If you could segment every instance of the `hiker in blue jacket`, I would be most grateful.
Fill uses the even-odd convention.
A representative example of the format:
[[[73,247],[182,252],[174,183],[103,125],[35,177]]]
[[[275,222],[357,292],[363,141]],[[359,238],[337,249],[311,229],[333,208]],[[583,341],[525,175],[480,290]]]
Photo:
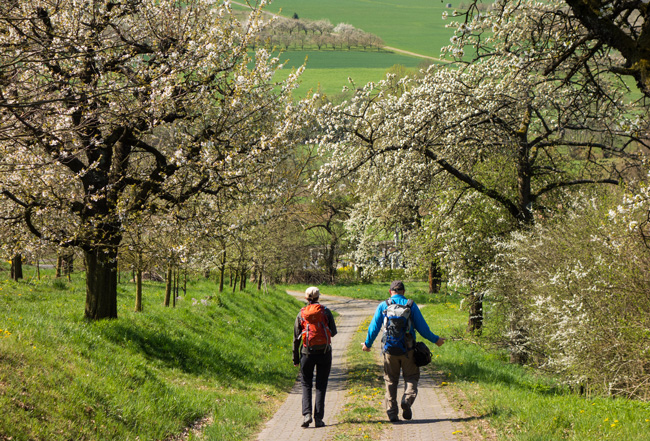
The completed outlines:
[[[403,281],[392,281],[390,288],[390,299],[379,304],[374,315],[369,327],[366,339],[362,346],[362,350],[369,351],[380,330],[385,327],[388,321],[386,319],[387,311],[391,304],[410,306],[410,316],[403,344],[407,350],[403,353],[399,350],[391,350],[391,342],[383,341],[382,350],[384,361],[384,377],[386,385],[385,405],[387,414],[391,422],[399,422],[397,400],[397,391],[401,370],[403,374],[405,386],[404,393],[401,401],[402,415],[405,420],[409,420],[413,417],[411,408],[417,395],[417,388],[420,375],[420,369],[414,361],[413,350],[415,345],[416,331],[425,338],[438,346],[442,346],[446,340],[434,334],[430,329],[415,302],[404,297],[405,289]]]
[[[308,287],[305,293],[305,298],[308,303],[297,315],[294,325],[293,360],[295,366],[300,365],[302,392],[302,412],[303,418],[302,427],[306,428],[315,420],[315,427],[322,427],[326,425],[323,421],[326,391],[332,363],[332,353],[331,338],[337,334],[337,330],[332,313],[329,309],[319,304],[320,290],[316,287]],[[312,391],[314,380],[314,369],[316,373],[315,386],[316,391],[313,409],[313,420],[312,419]]]

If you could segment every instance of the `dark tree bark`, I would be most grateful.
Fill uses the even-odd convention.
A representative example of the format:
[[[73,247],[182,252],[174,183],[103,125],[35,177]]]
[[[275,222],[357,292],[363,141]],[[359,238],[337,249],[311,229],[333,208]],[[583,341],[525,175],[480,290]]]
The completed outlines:
[[[176,307],[176,300],[179,294],[179,280],[180,276],[179,271],[177,268],[174,272],[174,276],[173,277],[174,281],[174,285],[172,303],[172,307]]]
[[[442,274],[438,265],[436,261],[431,261],[430,264],[428,276],[429,286],[429,294],[437,293],[440,291],[442,278]]]
[[[164,306],[170,306],[170,303],[173,287],[172,273],[173,274],[172,266],[170,265],[167,270],[166,279],[166,288],[164,302]]]
[[[469,316],[467,330],[469,332],[479,334],[479,336],[482,331],[483,317],[483,294],[478,294],[473,292],[466,298],[469,303]]]
[[[58,254],[57,257],[57,262],[56,267],[55,278],[60,278],[62,273],[62,270],[63,262],[61,254]]]
[[[20,253],[13,256],[11,262],[11,279],[17,281],[23,278],[22,259],[22,255]]]
[[[97,246],[84,251],[84,255],[86,267],[86,301],[85,314],[86,318],[94,320],[98,319],[117,318],[117,253],[116,248],[109,248]]]
[[[136,293],[135,312],[141,312],[143,311],[142,304],[142,269],[138,268],[136,272],[136,278],[135,276],[136,284]]]
[[[232,285],[233,293],[235,293],[237,287],[239,275],[238,270],[235,270],[234,281],[232,278],[232,273],[231,276],[231,281],[232,279],[234,283]]]
[[[226,252],[225,247],[222,256],[220,270],[219,293],[223,293],[226,264]]]
[[[62,256],[62,270],[63,274],[67,277],[70,282],[71,279],[71,274],[73,273],[74,267],[74,253],[69,253],[67,254]],[[117,269],[117,265],[116,263],[116,267]]]

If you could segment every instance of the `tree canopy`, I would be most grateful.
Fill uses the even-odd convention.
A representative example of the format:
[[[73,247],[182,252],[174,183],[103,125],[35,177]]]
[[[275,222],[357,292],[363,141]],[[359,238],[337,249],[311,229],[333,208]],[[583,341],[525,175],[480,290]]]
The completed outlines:
[[[259,9],[253,9],[246,22],[239,22],[226,4],[207,0],[192,0],[180,3],[172,0],[83,1],[71,0],[45,0],[34,2],[8,1],[0,4],[0,161],[2,209],[8,211],[5,221],[23,224],[35,237],[66,247],[83,248],[88,272],[86,316],[90,318],[116,317],[115,269],[118,245],[137,211],[167,212],[201,193],[234,198],[262,187],[288,151],[288,135],[300,119],[291,117],[290,95],[297,75],[291,75],[282,85],[271,82],[278,61],[261,48],[252,56],[249,52],[262,26]]]

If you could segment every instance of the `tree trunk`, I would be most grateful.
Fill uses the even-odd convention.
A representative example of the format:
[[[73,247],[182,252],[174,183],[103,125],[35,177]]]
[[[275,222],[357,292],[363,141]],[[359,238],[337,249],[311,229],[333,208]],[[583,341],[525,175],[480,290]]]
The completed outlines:
[[[138,268],[135,279],[136,281],[136,295],[135,312],[142,312],[142,269]]]
[[[95,247],[84,251],[84,255],[86,268],[86,299],[85,314],[86,318],[93,320],[112,318],[117,318],[117,253],[116,249],[100,247]]]
[[[467,295],[467,300],[469,304],[469,316],[467,330],[469,332],[479,334],[479,336],[482,331],[483,315],[483,294],[478,294],[472,291],[468,297]]]
[[[232,285],[233,293],[235,293],[238,281],[238,279],[239,275],[237,271],[235,271],[234,278],[234,282]],[[231,271],[231,281],[233,280],[232,273]]]
[[[57,255],[57,260],[56,269],[55,278],[60,278],[62,273],[63,259],[61,255],[59,255],[61,254]]]
[[[170,303],[172,292],[173,287],[172,286],[173,283],[172,278],[172,266],[170,265],[167,270],[166,279],[166,286],[164,302],[164,306],[170,306]]]
[[[220,276],[219,285],[219,293],[223,293],[225,274],[225,272],[227,260],[227,256],[226,252],[227,252],[225,245],[223,247],[223,252],[221,256],[221,259],[219,271]]]
[[[240,280],[240,285],[239,290],[242,291],[246,288],[246,272],[245,268],[242,267],[241,271],[239,272],[241,273]]]
[[[514,364],[524,365],[528,360],[529,357],[527,347],[527,341],[528,339],[526,330],[522,328],[516,328],[511,331],[510,352],[510,362]]]
[[[222,263],[220,269],[220,274],[219,289],[219,293],[223,292],[224,285],[225,271],[225,252],[222,258]]]
[[[67,254],[62,256],[62,266],[63,274],[66,275],[69,281],[71,280],[71,274],[73,273],[74,265],[74,253],[69,253]],[[116,273],[117,271],[117,263],[115,263]]]
[[[336,267],[335,263],[336,259],[335,260],[336,248],[338,243],[338,239],[333,239],[328,246],[326,254],[325,263],[326,264],[329,281],[331,284],[335,283],[336,277]]]
[[[16,281],[23,278],[22,261],[22,256],[20,253],[13,256],[11,262],[11,279]]]
[[[172,303],[172,307],[176,307],[176,300],[178,296],[179,292],[179,271],[177,268],[174,272],[174,277],[173,275],[174,283],[173,294]]]
[[[429,294],[438,293],[441,287],[441,279],[442,275],[438,265],[435,261],[431,261],[430,264],[428,276],[429,288]]]
[[[262,286],[263,278],[263,274],[262,270],[259,270],[258,272],[257,285],[257,290],[260,291]]]

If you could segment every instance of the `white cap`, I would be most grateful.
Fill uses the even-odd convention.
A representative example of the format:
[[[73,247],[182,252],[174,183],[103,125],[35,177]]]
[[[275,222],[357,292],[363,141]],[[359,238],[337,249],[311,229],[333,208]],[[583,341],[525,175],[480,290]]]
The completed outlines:
[[[308,288],[307,288],[305,292],[305,298],[308,300],[316,300],[320,297],[320,292],[318,288],[313,286]]]

